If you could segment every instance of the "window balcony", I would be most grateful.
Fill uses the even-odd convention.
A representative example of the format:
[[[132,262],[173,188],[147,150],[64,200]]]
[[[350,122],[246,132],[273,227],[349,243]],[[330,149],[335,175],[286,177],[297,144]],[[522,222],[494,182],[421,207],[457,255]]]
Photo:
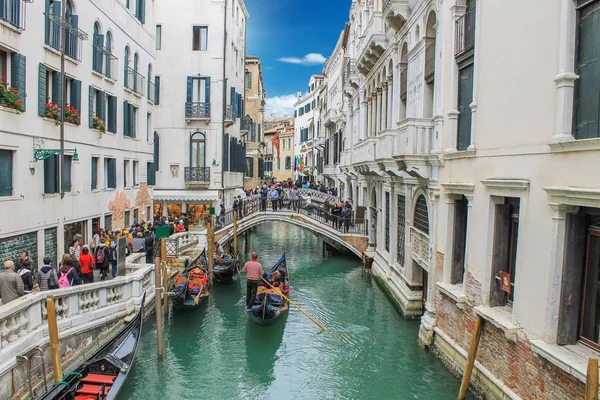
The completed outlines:
[[[111,55],[110,49],[105,49],[105,66],[104,73],[105,77],[114,81],[118,80],[117,79],[118,67],[118,60],[112,53]]]
[[[210,184],[210,167],[185,167],[184,172],[184,178],[186,185],[196,185],[194,184],[202,185],[206,185]]]
[[[188,119],[210,119],[211,115],[211,103],[199,102],[185,102],[185,117]]]
[[[144,96],[145,82],[145,77],[133,69],[131,68],[127,68],[126,78],[125,83],[125,87],[131,90],[140,96]]]
[[[148,93],[147,97],[149,101],[153,104],[155,104],[155,86],[153,82],[152,83],[150,79],[148,80],[148,84],[147,93]]]
[[[65,56],[78,61],[81,61],[82,49],[82,44],[84,40],[87,40],[88,36],[84,31],[78,29],[77,24],[78,19],[75,19],[76,15],[72,15],[70,20],[63,19],[60,15],[52,15],[47,16],[47,37],[46,44],[51,47],[61,52],[61,30],[64,34],[64,52]]]
[[[429,270],[430,255],[429,250],[429,236],[414,227],[410,227],[410,242],[412,246],[412,258],[421,266],[426,270]]]
[[[410,9],[408,4],[408,0],[384,0],[383,7],[383,16],[389,26],[397,32],[403,27],[409,17]]]
[[[466,11],[466,13],[455,22],[456,26],[455,43],[455,57],[458,57],[474,49],[475,41],[476,8],[473,8]]]
[[[0,20],[1,20],[11,25],[17,29],[21,31],[25,30],[25,0],[4,0],[0,2]]]
[[[231,105],[226,105],[225,109],[224,122],[226,127],[228,127],[232,126],[236,118],[235,115],[235,111],[233,106]]]

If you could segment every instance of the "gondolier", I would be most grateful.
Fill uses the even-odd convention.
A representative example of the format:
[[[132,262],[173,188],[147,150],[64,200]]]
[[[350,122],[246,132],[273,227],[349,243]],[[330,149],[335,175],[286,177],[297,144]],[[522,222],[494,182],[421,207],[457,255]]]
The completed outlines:
[[[249,309],[251,309],[257,294],[258,286],[258,282],[260,278],[264,275],[264,271],[261,264],[257,261],[258,257],[257,252],[251,252],[252,260],[245,263],[241,273],[247,272],[247,283],[246,306]]]

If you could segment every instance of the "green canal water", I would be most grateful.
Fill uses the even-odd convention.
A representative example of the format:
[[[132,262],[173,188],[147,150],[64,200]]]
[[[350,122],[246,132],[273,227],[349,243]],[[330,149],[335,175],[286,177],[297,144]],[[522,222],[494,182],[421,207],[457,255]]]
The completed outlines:
[[[164,358],[158,361],[156,351],[156,327],[153,317],[147,320],[133,368],[119,399],[123,400],[190,399],[456,399],[460,383],[436,358],[416,345],[419,322],[403,320],[373,280],[362,272],[358,258],[338,256],[322,257],[322,241],[299,228],[285,223],[270,223],[259,226],[250,236],[247,250],[254,249],[265,267],[272,265],[285,251],[290,273],[292,299],[330,329],[341,333],[325,333],[293,307],[286,317],[269,327],[256,326],[248,320],[244,310],[245,278],[230,286],[216,286],[209,299],[196,311],[170,313],[164,329]],[[242,239],[240,249],[246,249]]]

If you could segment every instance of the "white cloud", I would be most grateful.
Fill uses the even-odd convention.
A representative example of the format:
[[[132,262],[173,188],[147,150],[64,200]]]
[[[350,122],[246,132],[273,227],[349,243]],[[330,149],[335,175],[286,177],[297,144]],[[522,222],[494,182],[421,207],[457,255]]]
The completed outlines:
[[[288,95],[269,97],[266,98],[265,113],[265,117],[271,117],[271,114],[273,114],[277,117],[289,116],[293,116],[294,108],[294,104],[297,100],[297,96],[293,94]]]
[[[316,53],[309,53],[302,58],[292,57],[283,57],[278,59],[278,61],[288,63],[304,65],[315,65],[322,64],[327,60],[322,54]]]

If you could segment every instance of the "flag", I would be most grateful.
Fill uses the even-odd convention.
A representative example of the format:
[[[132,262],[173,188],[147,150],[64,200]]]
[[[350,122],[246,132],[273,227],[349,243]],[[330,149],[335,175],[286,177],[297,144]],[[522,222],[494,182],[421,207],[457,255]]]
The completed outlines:
[[[272,140],[272,142],[275,147],[277,151],[277,155],[279,158],[280,154],[280,133],[278,132]]]

